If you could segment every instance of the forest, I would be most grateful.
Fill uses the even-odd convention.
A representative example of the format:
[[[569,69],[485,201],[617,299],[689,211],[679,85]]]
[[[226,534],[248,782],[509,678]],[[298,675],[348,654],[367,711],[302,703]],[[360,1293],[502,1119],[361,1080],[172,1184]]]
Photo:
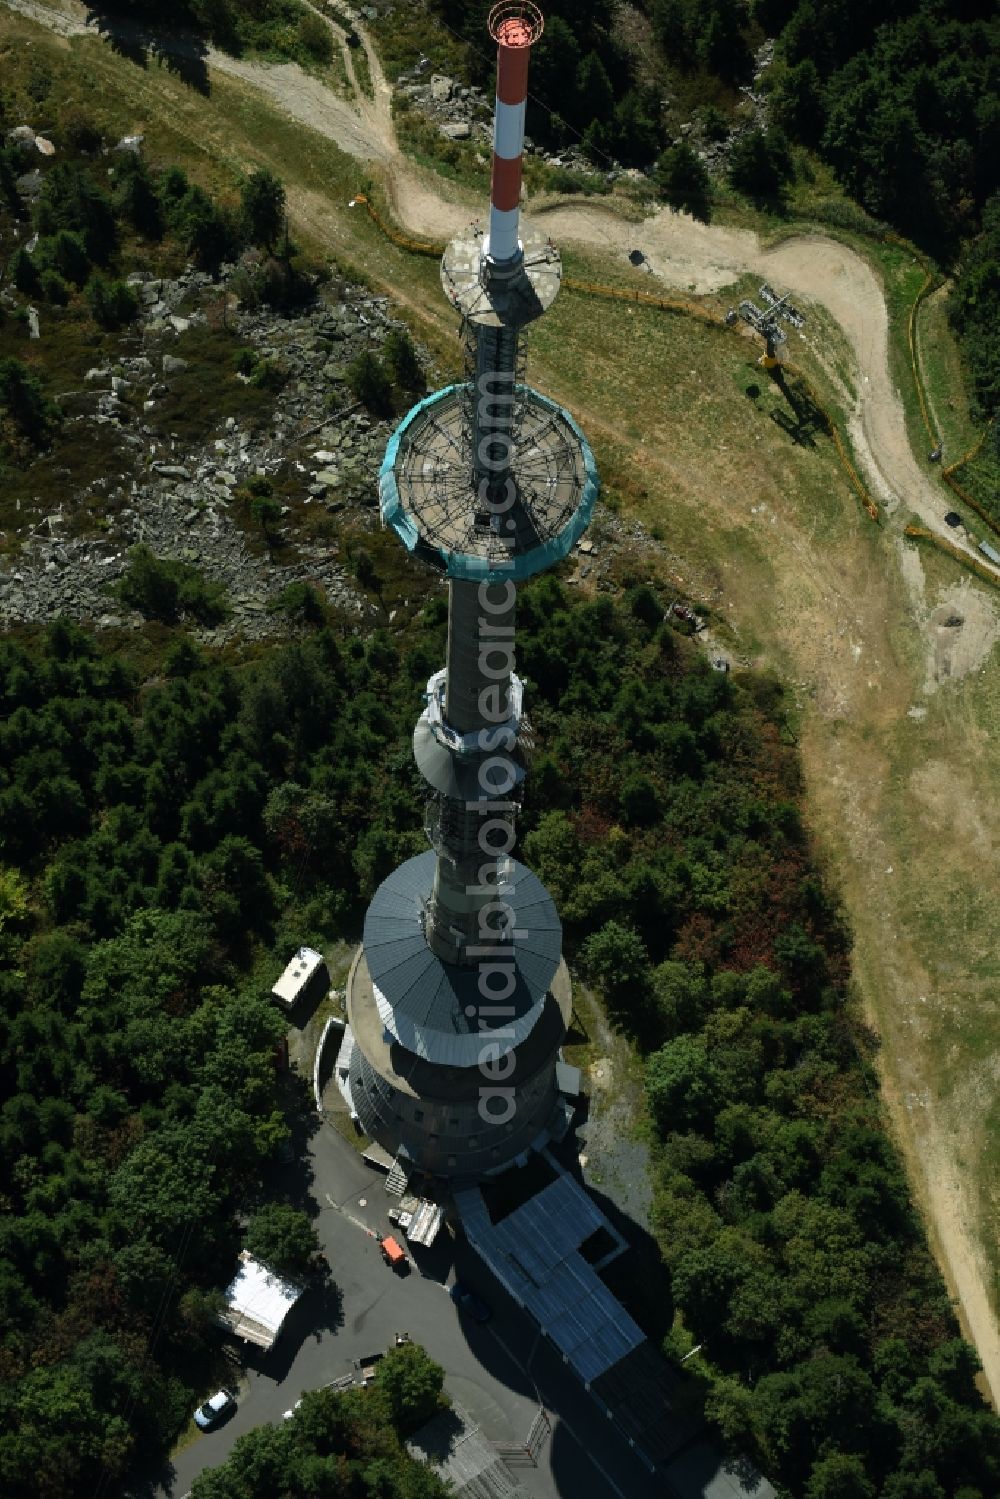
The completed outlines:
[[[1,1001],[0,1010],[3,1380],[0,1396],[0,1490],[12,1496],[73,1494],[166,1448],[190,1417],[213,1346],[213,1295],[232,1273],[242,1216],[262,1206],[262,1174],[289,1134],[275,1047],[285,1025],[265,995],[289,947],[356,937],[369,895],[395,864],[424,845],[422,797],[409,742],[423,684],[444,657],[445,599],[434,596],[403,639],[316,624],[291,643],[243,661],[208,655],[177,631],[154,669],[140,670],[65,622],[0,650]],[[868,1037],[846,987],[849,939],[812,859],[803,826],[794,734],[774,680],[710,671],[650,586],[583,602],[550,577],[525,588],[519,608],[520,669],[527,678],[536,748],[521,847],[560,905],[570,958],[604,993],[609,1015],[643,1054],[655,1148],[655,1224],[677,1317],[667,1353],[706,1341],[705,1408],[729,1440],[754,1452],[791,1494],[834,1495],[840,1471],[892,1499],[985,1499],[997,1490],[997,1423],[974,1390],[975,1354],[960,1338],[883,1122]]]
[[[184,572],[147,552],[133,556],[127,598],[161,621],[122,654],[66,621],[0,644],[0,1491],[11,1499],[86,1494],[164,1456],[189,1419],[219,1345],[213,1311],[245,1243],[292,1269],[311,1249],[310,1228],[267,1199],[267,1171],[287,1142],[295,1095],[277,1066],[284,1024],[266,994],[290,947],[356,938],[370,893],[399,861],[423,848],[423,795],[409,743],[425,680],[444,660],[444,599],[430,599],[413,629],[357,635],[308,590],[290,644],[222,655],[201,650],[175,623],[222,607]],[[961,1338],[885,1125],[874,1064],[877,1042],[861,1022],[848,980],[850,940],[805,835],[793,718],[774,679],[709,671],[660,591],[627,576],[622,598],[582,599],[552,577],[529,586],[519,602],[519,648],[536,746],[521,830],[523,855],[558,900],[570,959],[642,1057],[654,1166],[654,1224],[674,1320],[664,1348],[676,1360],[705,1345],[690,1373],[717,1429],[797,1499],[988,1499],[1000,1490],[998,1424],[975,1390],[975,1353]],[[62,122],[68,153],[47,172],[33,214],[36,254],[11,258],[11,278],[52,309],[83,304],[98,329],[129,322],[126,245],[139,233],[211,270],[248,242],[261,247],[261,291],[274,301],[306,294],[282,252],[283,193],[268,173],[248,178],[238,204],[221,207],[177,171],[152,172],[129,156],[106,171],[78,118]],[[281,1463],[301,1493],[437,1495],[434,1479],[406,1458],[398,1437],[440,1386],[424,1366],[342,1405],[310,1396],[293,1424],[246,1437],[224,1470],[200,1480],[196,1499],[264,1498]],[[578,72],[544,62],[572,123],[625,131],[640,113],[663,135],[628,51],[605,50],[612,7],[574,7]],[[997,347],[979,334],[1000,297],[995,152],[948,242],[965,259],[952,302],[986,415],[1000,376]],[[31,367],[0,359],[0,455],[13,465],[47,441],[60,415]],[[871,57],[897,72],[902,22],[875,9],[860,26],[832,26],[818,151],[835,116],[833,80],[852,67],[859,90]],[[969,46],[965,113],[989,99],[988,46]],[[0,151],[0,195],[17,215],[21,149]],[[800,5],[781,20],[778,79],[803,66],[793,48]],[[610,79],[610,114],[581,118],[604,87],[591,55]],[[694,33],[683,66],[709,80],[704,48]],[[552,0],[549,41],[571,9]],[[948,25],[986,27],[967,5]]]
[[[967,364],[974,415],[988,421],[1000,406],[1000,286],[995,239],[1000,185],[1000,16],[987,0],[879,0],[633,0],[546,0],[544,36],[534,50],[527,124],[533,139],[554,148],[580,144],[596,165],[660,166],[655,180],[669,202],[703,215],[708,212],[712,182],[690,140],[723,140],[736,130],[725,173],[730,185],[752,202],[781,214],[787,184],[818,158],[833,170],[845,192],[879,225],[906,236],[957,276],[949,311]],[[331,56],[330,30],[302,0],[179,0],[166,11],[161,0],[106,0],[94,13],[126,16],[151,25],[186,26],[227,49],[322,62]],[[436,16],[464,46],[464,68],[470,80],[491,88],[494,61],[485,40],[489,0],[421,0],[430,28]],[[775,39],[774,57],[759,81],[767,101],[766,128],[744,129],[746,102],[740,91],[754,83],[754,55],[766,39]],[[683,115],[697,127],[691,139],[672,138]]]
[[[247,51],[295,59],[307,65],[328,62],[334,53],[330,29],[311,6],[300,0],[91,0],[91,15],[103,22],[110,23],[122,16],[142,27],[187,30],[237,55]]]
[[[636,583],[618,610],[605,600],[569,610],[559,585],[548,581],[531,594],[520,614],[521,661],[532,683],[532,717],[541,746],[533,775],[525,858],[551,888],[576,947],[577,966],[604,994],[607,1013],[643,1054],[654,1154],[654,1223],[677,1315],[666,1349],[676,1358],[703,1344],[706,1412],[736,1449],[750,1450],[785,1494],[820,1499],[879,1494],[887,1499],[984,1499],[999,1485],[997,1421],[974,1389],[975,1354],[961,1338],[885,1125],[873,1063],[875,1042],[858,1017],[848,983],[849,938],[812,857],[800,817],[801,791],[793,731],[776,682],[756,676],[731,679],[691,662],[649,587]]]

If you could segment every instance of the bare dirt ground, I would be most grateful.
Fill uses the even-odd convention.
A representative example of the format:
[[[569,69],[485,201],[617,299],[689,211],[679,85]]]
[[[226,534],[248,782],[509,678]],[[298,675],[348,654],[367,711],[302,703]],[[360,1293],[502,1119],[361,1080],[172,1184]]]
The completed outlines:
[[[902,725],[913,719],[914,732],[962,678],[981,673],[1000,632],[997,609],[979,586],[963,580],[930,590],[918,551],[893,536],[875,566],[863,550],[834,555],[794,525],[792,501],[778,516],[762,505],[756,521],[775,525],[795,564],[789,575],[777,574],[766,612],[774,618],[770,637],[760,624],[759,606],[726,574],[728,595],[751,621],[808,693],[810,705],[801,739],[814,823],[821,845],[835,854],[836,876],[855,927],[855,975],[882,1032],[885,1093],[935,1245],[996,1401],[1000,1396],[1000,1328],[988,1294],[982,1235],[970,1189],[977,1121],[998,1082],[996,1065],[981,1063],[946,1100],[934,1090],[937,1056],[923,1017],[941,1000],[941,984],[928,969],[908,923],[907,903],[894,884],[894,840],[889,782]],[[890,376],[888,315],[878,276],[861,256],[823,235],[796,236],[768,251],[751,232],[708,225],[665,209],[640,224],[626,223],[597,208],[574,204],[545,210],[540,217],[553,237],[619,258],[638,244],[662,282],[697,292],[717,291],[749,270],[825,307],[841,327],[853,352],[859,397],[848,417],[855,451],[869,483],[891,510],[915,511],[929,529],[957,540],[943,525],[944,494],[908,446],[901,400]],[[208,68],[238,79],[290,116],[378,171],[399,222],[413,234],[441,240],[465,225],[474,212],[462,194],[402,157],[393,134],[390,91],[363,26],[358,24],[375,94],[345,101],[297,66],[239,61],[209,49]],[[955,858],[967,849],[988,882],[998,857],[997,816],[977,798],[974,778],[962,779],[962,751],[946,748],[913,767],[905,791],[930,840],[914,861],[915,877],[935,878],[936,835]],[[672,493],[724,515],[730,498],[698,495],[668,445],[651,436],[642,459]],[[64,36],[94,33],[78,0],[3,0],[6,5]],[[302,227],[335,246],[339,210],[317,193],[300,192],[289,201]],[[612,439],[606,420],[593,411],[586,420]],[[354,80],[350,50],[344,46],[345,69]]]
[[[851,436],[863,470],[889,508],[905,503],[929,529],[974,554],[974,549],[944,526],[942,492],[913,454],[907,439],[902,402],[890,375],[888,321],[884,297],[875,271],[861,256],[839,242],[820,235],[800,235],[766,251],[752,232],[698,222],[688,215],[664,208],[638,225],[624,223],[599,208],[571,205],[545,209],[542,218],[553,238],[624,257],[637,244],[645,251],[652,273],[666,284],[701,293],[719,290],[749,270],[778,282],[797,297],[821,302],[841,326],[851,346],[859,370],[861,397],[851,417]],[[273,64],[237,59],[210,47],[205,54],[209,69],[246,81],[294,119],[336,143],[345,153],[383,168],[390,200],[404,229],[439,240],[462,228],[470,218],[469,203],[443,194],[441,182],[409,161],[399,150],[391,115],[391,90],[365,26],[355,18],[355,27],[368,61],[375,98],[369,99],[355,83],[352,55],[341,28],[324,16],[342,50],[349,78],[355,85],[355,100],[344,100],[296,64]],[[92,33],[86,6],[77,0],[4,0],[9,7],[65,35]],[[162,50],[168,51],[184,44],[166,39]],[[116,23],[124,35],[129,24]]]

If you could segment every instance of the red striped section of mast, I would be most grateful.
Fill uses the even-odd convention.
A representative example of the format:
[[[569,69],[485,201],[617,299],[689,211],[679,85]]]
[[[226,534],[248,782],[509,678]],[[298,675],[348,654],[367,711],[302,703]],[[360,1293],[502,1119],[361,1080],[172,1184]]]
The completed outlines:
[[[531,47],[542,34],[544,23],[541,13],[532,0],[499,0],[490,13],[488,25],[498,50],[496,104],[491,185],[490,229],[486,252],[492,263],[503,264],[515,260],[520,252],[518,234],[528,68]]]

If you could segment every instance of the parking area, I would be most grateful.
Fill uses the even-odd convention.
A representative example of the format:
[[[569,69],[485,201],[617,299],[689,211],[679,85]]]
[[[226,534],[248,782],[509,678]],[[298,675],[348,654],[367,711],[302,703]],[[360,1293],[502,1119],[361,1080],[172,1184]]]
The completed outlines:
[[[202,1434],[177,1455],[158,1492],[183,1499],[200,1471],[223,1462],[239,1436],[257,1425],[278,1421],[303,1393],[351,1372],[357,1357],[390,1346],[397,1333],[405,1331],[446,1369],[446,1391],[470,1415],[486,1439],[508,1449],[524,1448],[542,1407],[548,1415],[548,1433],[536,1452],[537,1465],[518,1461],[513,1473],[525,1494],[535,1499],[563,1499],[583,1493],[596,1499],[649,1499],[664,1492],[618,1434],[598,1418],[590,1398],[534,1326],[494,1282],[468,1244],[443,1231],[433,1248],[412,1251],[407,1274],[384,1264],[377,1238],[391,1229],[386,1213],[395,1200],[384,1192],[385,1175],[369,1166],[335,1130],[324,1124],[308,1144],[312,1195],[320,1209],[316,1224],[330,1266],[331,1286],[313,1286],[294,1310],[279,1341],[268,1355],[249,1362],[235,1414],[217,1430]],[[488,1323],[460,1310],[448,1292],[457,1277],[493,1309]]]

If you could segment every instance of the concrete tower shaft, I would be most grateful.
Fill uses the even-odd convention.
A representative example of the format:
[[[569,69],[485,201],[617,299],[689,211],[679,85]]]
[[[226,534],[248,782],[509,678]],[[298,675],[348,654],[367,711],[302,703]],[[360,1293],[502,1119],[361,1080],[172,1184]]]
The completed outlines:
[[[499,535],[511,535],[503,525],[516,501],[516,487],[510,473],[518,402],[516,385],[521,344],[521,326],[511,317],[495,326],[485,325],[473,326],[470,364],[473,377],[472,440],[472,462],[481,526],[491,523]]]
[[[514,825],[524,771],[518,742],[521,716],[521,685],[514,671],[514,625],[516,590],[511,579],[491,584],[452,579],[449,583],[448,643],[442,711],[443,727],[459,735],[466,786],[463,795],[444,794],[436,799],[436,818],[429,833],[438,857],[427,922],[427,941],[445,960],[472,963],[485,942],[509,939],[494,910],[503,889],[502,865],[514,844]]]
[[[512,580],[485,586],[453,578],[449,585],[449,608],[445,703],[444,710],[446,721],[461,734],[479,731],[486,736],[483,749],[512,748],[497,737],[498,725],[512,718],[511,681],[513,670],[516,590]]]

